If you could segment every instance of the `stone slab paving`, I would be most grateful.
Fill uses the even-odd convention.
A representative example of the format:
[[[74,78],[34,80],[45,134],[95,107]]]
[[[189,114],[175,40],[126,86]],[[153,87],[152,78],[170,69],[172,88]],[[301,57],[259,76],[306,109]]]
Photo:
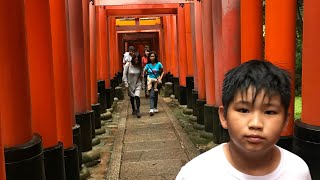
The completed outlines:
[[[118,137],[118,144],[115,149],[114,154],[118,154],[121,158],[120,166],[118,171],[119,173],[118,177],[114,176],[106,179],[132,179],[137,180],[170,179],[168,180],[174,179],[182,166],[187,162],[199,154],[199,153],[193,144],[178,124],[178,123],[173,114],[165,102],[159,96],[158,110],[160,111],[153,116],[149,116],[149,99],[146,99],[142,94],[141,103],[141,111],[142,117],[138,119],[135,116],[131,115],[131,106],[127,97],[125,99],[127,106],[123,106],[127,110],[123,110],[121,114],[123,118],[122,124],[123,130],[120,126],[120,134],[124,137]]]

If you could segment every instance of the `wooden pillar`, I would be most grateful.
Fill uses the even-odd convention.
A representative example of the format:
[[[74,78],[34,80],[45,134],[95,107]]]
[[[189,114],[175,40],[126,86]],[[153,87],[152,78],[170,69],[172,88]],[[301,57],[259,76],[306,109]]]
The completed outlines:
[[[3,143],[2,141],[3,133],[2,135],[3,131],[1,128],[1,110],[0,112],[0,138],[1,136],[0,141],[0,178],[4,180],[6,180],[5,167],[4,149]]]
[[[289,118],[288,123],[281,135],[282,135],[281,141],[278,144],[285,148],[291,149],[291,143],[293,131],[294,113],[294,87],[295,83],[294,79],[295,75],[295,58],[296,26],[296,1],[292,1],[288,0],[285,1],[269,0],[266,3],[266,26],[265,49],[265,59],[270,61],[275,64],[289,71],[291,76],[291,94],[292,94],[290,107],[289,108],[289,112],[291,116]],[[282,143],[287,144],[283,145]]]
[[[319,138],[320,126],[320,112],[318,108],[320,105],[320,96],[317,94],[320,90],[320,83],[319,79],[320,75],[319,69],[320,65],[320,61],[318,61],[319,55],[319,48],[320,34],[318,33],[320,29],[320,21],[319,23],[320,14],[319,10],[320,6],[320,2],[315,0],[304,2],[304,13],[303,36],[302,79],[302,113],[301,120],[295,120],[294,134],[293,139],[293,151],[306,161],[309,167],[311,173],[312,179],[320,179],[320,174],[319,170],[320,164],[319,146],[320,142]]]
[[[4,6],[0,6],[0,26],[6,28],[0,28],[0,38],[2,43],[0,43],[0,81],[3,85],[0,89],[0,97],[1,101],[0,108],[1,132],[1,141],[2,143],[0,153],[0,179],[22,179],[26,177],[33,179],[45,179],[45,175],[41,137],[37,135],[32,135],[30,84],[29,74],[27,37],[26,28],[27,21],[26,16],[26,1],[18,0],[9,2]],[[3,158],[3,145],[5,149],[5,161]],[[6,165],[4,173],[4,160]],[[22,152],[33,152],[31,153],[20,153]],[[27,162],[28,166],[25,165]]]
[[[84,53],[85,71],[86,90],[86,96],[87,104],[86,102],[87,108],[87,110],[91,110],[91,89],[90,66],[90,43],[89,24],[89,1],[87,0],[82,0],[83,21],[83,33],[84,39],[83,37],[84,43]]]
[[[23,0],[19,0],[15,1],[11,1],[5,6],[0,6],[0,23],[1,27],[7,27],[5,28],[0,28],[0,35],[2,43],[0,43],[0,60],[1,64],[0,69],[0,75],[1,83],[6,85],[0,87],[0,92],[1,102],[0,106],[2,131],[2,138],[4,147],[11,147],[20,145],[26,143],[32,139],[31,116],[31,101],[30,96],[29,75],[27,55],[27,48],[25,28],[25,5]],[[18,109],[20,113],[16,113]],[[19,126],[16,125],[18,121]]]
[[[177,25],[176,20],[177,22],[177,16],[173,15],[171,15],[170,25],[171,29],[171,38],[172,56],[172,61],[173,73],[174,77],[179,77],[179,69],[178,62],[179,62],[178,58],[177,37]]]
[[[206,100],[208,105],[215,105],[215,97],[214,70],[214,62],[213,35],[212,14],[212,1],[210,0],[203,0],[202,2],[201,0],[202,6],[202,24],[203,40],[203,44],[204,64],[205,78],[204,78],[206,82],[205,84],[206,94]]]
[[[195,38],[196,50],[197,66],[198,78],[199,80],[202,79],[201,81],[198,81],[198,98],[202,100],[205,100],[206,98],[206,94],[205,81],[202,80],[205,78],[204,65],[204,58],[203,43],[202,24],[202,10],[201,3],[197,1],[196,0],[194,5],[195,11],[195,33],[196,31]]]
[[[90,74],[91,94],[91,104],[96,104],[98,103],[98,99],[97,92],[98,92],[97,87],[98,76],[97,75],[97,54],[99,46],[96,46],[96,37],[99,37],[97,33],[96,32],[96,24],[97,18],[99,21],[99,17],[96,16],[96,9],[92,2],[90,2],[89,9],[89,21],[90,27],[89,31],[90,37]]]
[[[240,35],[241,37],[240,30],[240,0],[232,0],[228,1],[222,1],[222,42],[223,52],[224,74],[229,70],[239,65],[240,63],[241,56],[240,55]]]
[[[162,17],[163,19],[163,30],[164,44],[163,48],[164,52],[164,55],[165,59],[163,65],[165,68],[165,73],[166,73],[170,72],[170,68],[169,65],[170,67],[169,59],[170,61],[169,52],[169,48],[168,33],[169,29],[168,28],[168,16],[164,16]]]
[[[110,16],[108,16],[108,27],[109,33],[108,31],[109,37],[109,69],[110,79],[113,79],[114,75],[114,71],[115,53],[116,48],[115,47],[115,36],[114,31],[115,27],[114,20],[115,22],[114,17]]]
[[[195,42],[196,33],[195,28],[196,30],[195,23],[195,5],[194,3],[190,5],[190,13],[191,29],[191,42],[192,46],[191,47],[192,55],[191,59],[192,58],[193,73],[194,81],[194,90],[197,91],[198,91],[198,73],[197,64],[196,47],[196,40]]]
[[[52,49],[53,63],[54,79],[55,99],[56,115],[58,131],[58,140],[63,142],[64,146],[66,149],[71,147],[73,143],[72,136],[72,128],[75,124],[74,111],[74,106],[72,84],[71,62],[68,42],[67,29],[67,17],[66,6],[65,1],[50,1],[50,11],[52,39]]]
[[[26,4],[26,22],[28,53],[30,80],[30,89],[32,109],[32,126],[33,132],[40,134],[42,136],[44,148],[54,147],[58,143],[55,99],[53,65],[52,42],[51,37],[50,10],[49,1],[44,1],[38,2],[28,1]]]
[[[75,113],[82,113],[87,111],[87,104],[86,83],[85,69],[84,46],[83,23],[82,3],[75,0],[69,0],[69,20],[70,42],[71,55],[72,69],[73,81],[74,101],[74,105]]]
[[[76,119],[76,123],[80,125],[80,131],[81,135],[78,143],[80,151],[84,152],[88,151],[92,149],[92,111],[88,111],[87,99],[87,95],[86,91],[87,87],[86,75],[86,65],[84,39],[83,9],[82,7],[83,5],[76,0],[69,0],[68,6],[69,14],[69,22],[70,40],[71,58],[73,83],[74,101],[74,108]],[[79,153],[79,160],[81,157],[81,153]]]
[[[253,59],[263,59],[262,55],[263,47],[262,48],[263,41],[262,26],[263,28],[262,21],[262,0],[246,0],[240,2],[241,24],[241,61],[242,63]]]
[[[222,86],[225,72],[224,67],[225,65],[223,59],[223,43],[222,38],[223,40],[222,33],[222,4],[221,0],[213,0],[212,3],[213,22],[214,50],[214,54],[215,74],[215,91],[216,105],[218,106],[222,106]]]
[[[180,86],[186,86],[187,65],[186,46],[186,38],[185,34],[186,34],[185,15],[185,9],[184,5],[180,5],[178,8],[177,22],[178,30],[178,47],[179,65],[179,80]]]
[[[192,43],[191,26],[191,8],[190,4],[185,4],[185,23],[186,41],[186,50],[187,68],[187,76],[192,76],[192,78],[194,74],[193,71],[194,71],[193,64],[193,54]]]

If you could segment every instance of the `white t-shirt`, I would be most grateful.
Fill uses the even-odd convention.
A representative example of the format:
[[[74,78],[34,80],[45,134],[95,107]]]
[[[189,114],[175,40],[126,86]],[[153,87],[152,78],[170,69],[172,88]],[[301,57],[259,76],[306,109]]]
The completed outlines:
[[[132,58],[132,56],[130,56],[129,52],[125,52],[123,59],[123,64],[126,64],[127,62],[131,62]]]
[[[226,158],[223,149],[224,143],[200,155],[192,160],[182,167],[179,173],[176,178],[176,180],[311,180],[309,169],[307,165],[301,158],[294,154],[288,151],[277,146],[281,153],[281,158],[280,162],[278,166],[272,173],[262,176],[253,176],[245,174],[239,171],[232,166]]]

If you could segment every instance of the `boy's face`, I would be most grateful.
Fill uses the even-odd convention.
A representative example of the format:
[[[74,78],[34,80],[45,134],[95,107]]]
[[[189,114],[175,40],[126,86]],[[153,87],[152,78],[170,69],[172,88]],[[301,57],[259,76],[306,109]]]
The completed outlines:
[[[132,56],[133,56],[134,52],[133,50],[129,50],[129,55]]]
[[[224,110],[222,106],[219,109],[220,120],[223,127],[229,131],[230,139],[230,143],[232,143],[239,149],[246,152],[255,152],[257,153],[265,151],[271,148],[278,140],[282,130],[286,123],[285,109],[281,102],[280,96],[273,96],[270,98],[266,95],[263,90],[257,94],[254,104],[253,101],[253,94],[254,88],[250,87],[247,92],[242,97],[240,91],[236,94],[233,102],[231,102],[228,108],[227,115],[228,116],[224,117]]]

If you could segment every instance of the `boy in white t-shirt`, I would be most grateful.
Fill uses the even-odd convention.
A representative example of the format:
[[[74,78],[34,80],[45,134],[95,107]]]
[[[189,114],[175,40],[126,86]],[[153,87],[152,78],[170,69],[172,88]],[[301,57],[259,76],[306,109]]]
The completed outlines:
[[[219,107],[219,114],[222,127],[228,130],[230,137],[230,141],[220,145],[200,155],[189,162],[181,169],[175,180],[211,180],[215,179],[228,180],[311,180],[309,169],[306,163],[298,156],[290,152],[275,145],[277,142],[283,129],[287,123],[290,100],[290,79],[287,72],[266,61],[257,60],[253,60],[242,64],[228,72],[225,76],[223,84],[222,100],[223,106]]]

